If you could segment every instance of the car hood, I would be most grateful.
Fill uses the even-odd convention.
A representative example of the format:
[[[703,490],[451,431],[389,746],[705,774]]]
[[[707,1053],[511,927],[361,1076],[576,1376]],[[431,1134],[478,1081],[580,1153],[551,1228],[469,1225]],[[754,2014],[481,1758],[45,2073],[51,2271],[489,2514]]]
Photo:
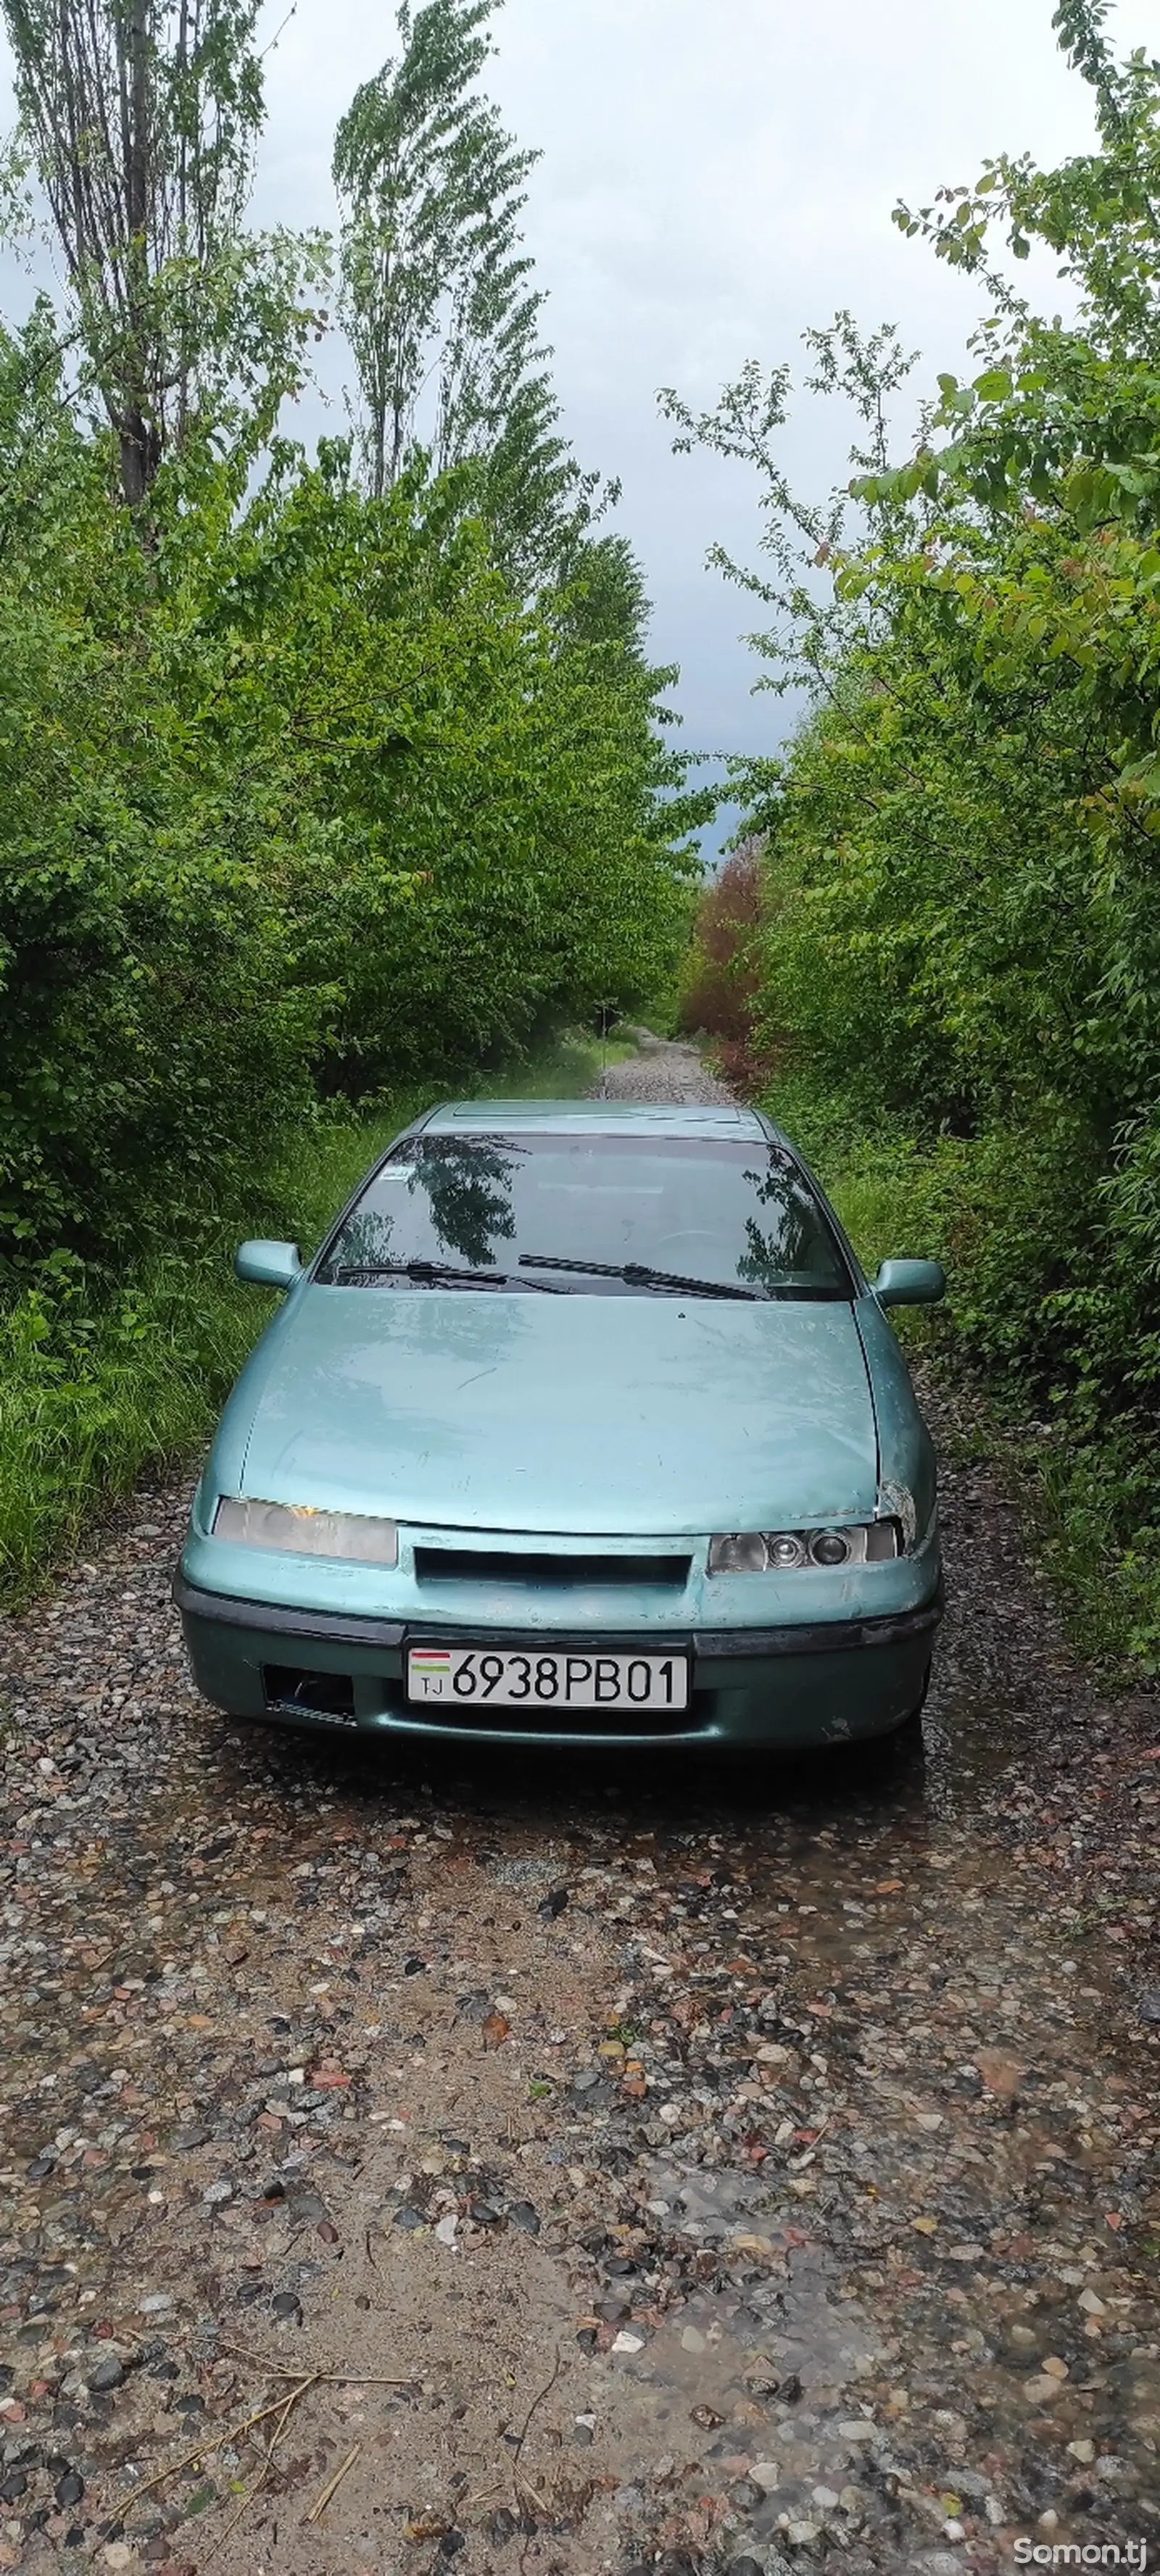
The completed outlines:
[[[256,1497],[378,1513],[421,1525],[631,1535],[799,1524],[873,1512],[877,1489],[877,1441],[866,1364],[852,1308],[847,1303],[740,1303],[653,1296],[551,1295],[326,1288],[304,1283],[278,1318],[235,1396],[251,1419],[233,1422],[226,1446],[242,1458],[242,1491]]]

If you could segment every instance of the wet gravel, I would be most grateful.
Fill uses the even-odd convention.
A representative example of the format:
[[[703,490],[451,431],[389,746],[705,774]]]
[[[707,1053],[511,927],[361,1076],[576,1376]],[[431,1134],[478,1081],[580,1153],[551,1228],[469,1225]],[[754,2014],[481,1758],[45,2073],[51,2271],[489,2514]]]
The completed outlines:
[[[747,1767],[447,1758],[237,1729],[195,1700],[168,1590],[186,1504],[185,1481],[145,1493],[52,1597],[0,1634],[0,2083],[0,2568],[155,2568],[171,2576],[443,2576],[723,2576],[1010,2569],[1016,2545],[1159,2543],[1160,1970],[1152,1947],[1160,1702],[1106,1695],[1068,1653],[995,1476],[975,1464],[953,1399],[929,1394],[942,1461],[950,1605],[921,1749]],[[610,1070],[609,1088],[697,1075],[657,1060]]]
[[[729,1103],[733,1096],[727,1085],[708,1072],[697,1051],[691,1044],[661,1040],[643,1027],[632,1031],[638,1050],[636,1056],[609,1067],[596,1088],[598,1095],[659,1104],[713,1102]]]

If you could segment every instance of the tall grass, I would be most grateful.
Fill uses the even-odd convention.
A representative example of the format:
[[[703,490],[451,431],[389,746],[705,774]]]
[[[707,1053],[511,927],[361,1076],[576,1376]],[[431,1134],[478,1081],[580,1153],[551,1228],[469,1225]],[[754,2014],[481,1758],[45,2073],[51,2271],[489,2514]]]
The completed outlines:
[[[386,1098],[368,1116],[325,1116],[276,1140],[244,1200],[185,1219],[179,1240],[146,1242],[126,1276],[99,1295],[81,1270],[63,1265],[0,1312],[0,1603],[10,1607],[30,1597],[96,1519],[143,1475],[198,1453],[229,1388],[276,1300],[234,1280],[232,1258],[240,1237],[259,1233],[292,1239],[312,1252],[365,1170],[400,1127],[435,1095]],[[575,1096],[600,1077],[600,1040],[565,1036],[548,1053],[500,1073],[481,1073],[477,1088],[489,1096]],[[608,1059],[632,1051],[609,1046]]]

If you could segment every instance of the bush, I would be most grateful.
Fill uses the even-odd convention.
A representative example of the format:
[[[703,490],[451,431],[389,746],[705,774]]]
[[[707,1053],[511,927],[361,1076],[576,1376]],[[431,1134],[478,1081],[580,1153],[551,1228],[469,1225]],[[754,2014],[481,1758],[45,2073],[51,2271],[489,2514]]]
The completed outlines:
[[[0,572],[0,986],[6,1033],[0,1076],[0,1295],[60,1251],[112,1268],[159,1231],[175,1242],[252,1166],[270,1133],[323,1097],[453,1077],[603,1003],[627,1007],[662,990],[687,937],[691,877],[674,764],[654,729],[657,679],[622,642],[579,635],[510,595],[455,476],[429,481],[419,466],[378,503],[354,489],[342,449],[311,470],[286,454],[249,506],[214,472],[156,488],[158,553],[146,558],[79,468],[56,548]]]
[[[314,1245],[368,1163],[419,1102],[400,1101],[373,1122],[309,1120],[257,1163],[250,1187],[203,1211],[198,1233],[177,1252],[147,1246],[119,1284],[95,1282],[74,1257],[59,1253],[0,1315],[0,1600],[15,1602],[35,1589],[98,1511],[128,1492],[140,1474],[197,1451],[274,1300],[234,1282],[231,1257],[242,1235],[261,1230]]]
[[[711,1038],[723,1077],[742,1093],[751,1094],[770,1074],[776,1051],[767,1038],[760,1047],[756,1036],[755,1005],[761,982],[762,959],[759,936],[765,915],[759,840],[753,837],[731,853],[702,895],[697,909],[694,936],[678,995],[677,1022],[681,1032]]]

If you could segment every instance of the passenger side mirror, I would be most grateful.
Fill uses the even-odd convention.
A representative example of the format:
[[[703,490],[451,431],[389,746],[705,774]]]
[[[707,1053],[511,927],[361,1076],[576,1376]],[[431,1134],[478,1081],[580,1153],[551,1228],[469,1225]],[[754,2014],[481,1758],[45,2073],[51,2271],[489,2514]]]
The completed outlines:
[[[239,1280],[283,1291],[290,1289],[303,1272],[298,1247],[292,1243],[252,1238],[240,1246],[235,1257],[235,1273]]]
[[[882,1306],[933,1304],[945,1295],[946,1279],[942,1264],[932,1260],[889,1259],[883,1262],[873,1285],[874,1292]]]

